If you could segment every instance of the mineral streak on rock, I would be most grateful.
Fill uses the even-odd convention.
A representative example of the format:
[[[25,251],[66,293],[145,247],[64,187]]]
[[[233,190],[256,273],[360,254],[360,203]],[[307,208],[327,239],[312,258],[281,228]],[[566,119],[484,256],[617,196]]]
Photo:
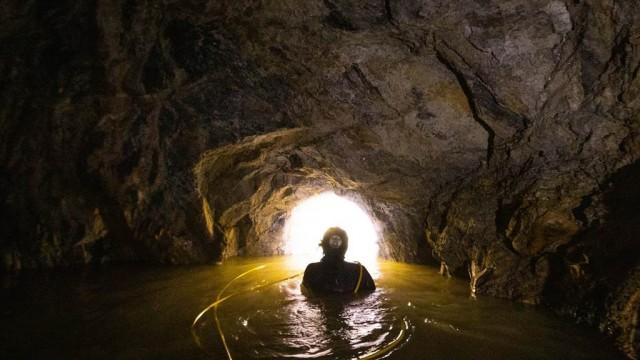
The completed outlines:
[[[356,200],[370,211],[382,230],[381,255],[399,260],[440,264],[444,274],[469,277],[472,292],[536,304],[543,303],[613,335],[627,355],[638,357],[640,193],[640,6],[637,1],[486,0],[482,1],[396,0],[168,1],[118,0],[73,1],[4,1],[0,5],[0,246],[4,270],[122,261],[144,261],[170,264],[207,262],[241,254],[278,254],[282,251],[281,232],[295,202],[328,188]]]

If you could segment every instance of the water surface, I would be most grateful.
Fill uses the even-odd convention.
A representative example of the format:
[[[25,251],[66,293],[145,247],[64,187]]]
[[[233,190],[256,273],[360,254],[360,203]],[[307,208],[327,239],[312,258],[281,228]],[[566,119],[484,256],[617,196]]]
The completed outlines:
[[[270,285],[274,281],[293,275],[301,271],[284,258],[232,259],[223,265],[173,268],[113,267],[92,270],[21,274],[3,278],[2,297],[2,317],[3,331],[0,335],[0,359],[152,359],[225,359],[226,355],[212,310],[204,315],[194,329],[203,349],[197,347],[190,330],[192,321],[199,312],[213,302],[221,289],[238,275],[261,265],[267,266],[232,282],[224,293],[234,295],[218,307],[218,320],[233,358],[292,358],[351,359],[386,349],[388,359],[611,359],[623,358],[608,341],[594,330],[576,326],[542,309],[490,298],[470,299],[467,284],[463,280],[442,278],[434,268],[381,261],[378,269],[371,269],[379,288],[374,293],[356,297],[308,298],[300,293],[300,277]]]

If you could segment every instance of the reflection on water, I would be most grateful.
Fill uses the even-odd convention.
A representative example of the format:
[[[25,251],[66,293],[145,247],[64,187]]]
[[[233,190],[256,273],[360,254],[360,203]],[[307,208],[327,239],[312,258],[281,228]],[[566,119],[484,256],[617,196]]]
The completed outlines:
[[[355,297],[347,295],[313,298],[302,295],[300,287],[301,277],[281,282],[271,287],[261,287],[271,282],[278,276],[288,278],[299,269],[293,262],[273,263],[256,273],[253,281],[243,279],[233,283],[236,293],[230,288],[233,300],[221,306],[218,312],[220,323],[225,325],[222,331],[230,344],[235,345],[231,352],[240,358],[325,358],[329,359],[342,358],[348,359],[364,355],[381,348],[387,343],[391,342],[401,323],[383,289]],[[207,322],[206,317],[196,325],[198,339],[205,350],[214,350],[219,344],[219,333],[211,311]],[[260,288],[249,293],[244,290]]]
[[[300,277],[250,292],[241,292],[299,272],[281,258],[234,259],[221,266],[177,268],[116,268],[76,273],[23,274],[4,278],[2,320],[6,330],[0,336],[0,358],[82,358],[105,359],[176,358],[226,358],[212,312],[206,313],[196,327],[206,353],[199,349],[191,338],[189,327],[196,314],[214,300],[218,291],[237,275],[263,263],[269,266],[233,282],[226,291],[230,294],[239,293],[220,306],[217,313],[233,358],[303,358],[350,359],[367,354],[391,344],[400,335],[404,317],[411,324],[407,335],[387,356],[399,359],[465,359],[472,358],[555,359],[560,358],[583,359],[620,358],[619,354],[595,330],[579,328],[538,309],[489,298],[470,299],[465,281],[442,278],[430,267],[381,262],[378,269],[377,290],[372,294],[355,297],[306,298],[299,292]]]
[[[347,297],[341,297],[318,299],[308,299],[300,293],[298,281],[293,281],[274,289],[266,290],[252,296],[264,297],[266,301],[257,307],[255,300],[250,301],[240,298],[220,311],[220,318],[227,326],[224,330],[236,343],[233,353],[240,358],[252,357],[269,358],[351,358],[362,355],[389,342],[397,331],[393,328],[395,324],[401,324],[392,307],[385,303],[385,298],[382,291],[354,299]]]

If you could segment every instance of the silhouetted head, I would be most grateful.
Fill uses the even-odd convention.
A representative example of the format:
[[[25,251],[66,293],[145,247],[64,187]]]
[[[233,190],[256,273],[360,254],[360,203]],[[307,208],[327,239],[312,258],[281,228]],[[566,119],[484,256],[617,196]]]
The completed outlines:
[[[348,237],[346,232],[342,229],[338,227],[330,227],[325,233],[320,244],[323,250],[325,257],[334,259],[338,259],[343,260],[348,247]]]

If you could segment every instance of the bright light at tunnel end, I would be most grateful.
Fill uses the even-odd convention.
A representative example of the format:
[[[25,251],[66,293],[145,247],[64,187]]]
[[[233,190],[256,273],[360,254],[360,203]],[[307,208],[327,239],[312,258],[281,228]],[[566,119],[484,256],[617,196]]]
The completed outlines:
[[[365,210],[349,199],[339,196],[332,192],[325,192],[303,200],[294,208],[285,226],[284,232],[285,254],[292,255],[295,267],[302,267],[311,262],[319,261],[322,256],[322,250],[319,244],[325,231],[331,227],[338,226],[346,231],[349,239],[348,249],[345,256],[346,261],[357,261],[366,266],[372,274],[377,274],[378,236],[374,223]]]

